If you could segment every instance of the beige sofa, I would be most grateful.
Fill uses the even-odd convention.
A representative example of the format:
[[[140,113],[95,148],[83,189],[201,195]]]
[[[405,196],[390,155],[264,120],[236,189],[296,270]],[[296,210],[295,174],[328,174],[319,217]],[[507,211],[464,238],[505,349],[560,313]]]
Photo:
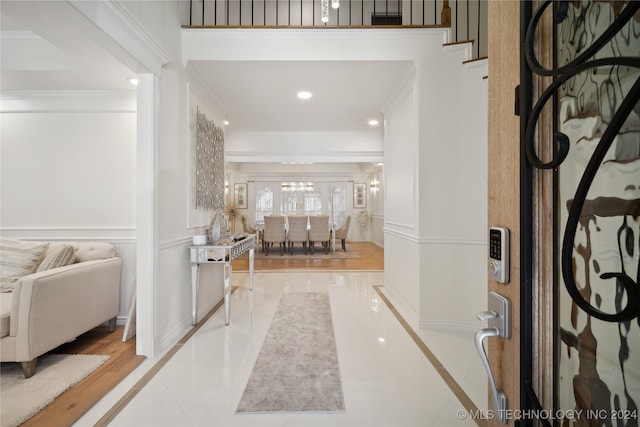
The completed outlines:
[[[115,320],[119,312],[121,263],[121,259],[117,256],[113,245],[103,242],[50,242],[41,261],[45,263],[47,254],[63,246],[73,246],[73,253],[69,265],[44,270],[22,276],[13,283],[13,291],[0,293],[1,307],[0,362],[20,362],[26,379],[35,373],[37,358],[47,352],[108,321],[113,331]]]

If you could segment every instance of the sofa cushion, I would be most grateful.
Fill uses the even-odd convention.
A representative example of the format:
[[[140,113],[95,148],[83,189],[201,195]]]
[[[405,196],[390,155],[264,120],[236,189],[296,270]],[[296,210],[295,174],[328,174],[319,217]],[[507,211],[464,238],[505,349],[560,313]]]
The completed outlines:
[[[116,256],[115,248],[112,244],[105,242],[74,242],[73,245],[75,249],[75,262],[83,262],[95,260],[112,258]]]
[[[38,267],[37,272],[43,271],[68,265],[74,263],[75,259],[75,250],[73,246],[69,244],[67,244],[47,251],[46,255]]]
[[[5,292],[0,294],[0,337],[4,337],[9,335],[10,329],[10,319],[12,304],[13,292]]]
[[[31,273],[35,272],[46,253],[49,243],[36,243],[5,239],[0,239],[0,291],[7,292],[12,290],[16,281],[20,278]]]

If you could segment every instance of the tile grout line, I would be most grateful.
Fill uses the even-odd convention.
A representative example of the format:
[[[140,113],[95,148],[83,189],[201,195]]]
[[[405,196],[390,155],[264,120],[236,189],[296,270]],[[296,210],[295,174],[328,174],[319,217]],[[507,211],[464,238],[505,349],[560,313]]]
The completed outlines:
[[[372,286],[392,313],[419,348],[464,407],[470,413],[478,413],[479,411],[477,407],[462,388],[418,335],[388,299],[381,290],[382,285]],[[488,425],[486,420],[476,419],[476,424],[480,427],[485,427]]]
[[[169,361],[182,347],[215,313],[224,303],[224,299],[222,299],[192,328],[153,366],[143,377],[139,380],[94,424],[94,427],[106,427],[133,399]],[[232,286],[232,295],[238,288],[238,286]]]

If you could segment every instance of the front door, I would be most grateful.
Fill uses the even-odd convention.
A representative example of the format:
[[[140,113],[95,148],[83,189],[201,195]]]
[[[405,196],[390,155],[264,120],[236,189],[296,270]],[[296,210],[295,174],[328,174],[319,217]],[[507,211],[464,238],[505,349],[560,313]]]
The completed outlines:
[[[640,15],[638,2],[610,1],[551,2],[489,2],[489,225],[511,229],[510,282],[501,284],[490,277],[487,290],[504,296],[511,301],[511,332],[509,338],[488,337],[486,346],[495,381],[506,397],[506,421],[508,425],[609,426],[638,426],[640,395],[640,322],[638,318],[640,267],[640,62]],[[502,425],[495,413],[488,413],[489,425]]]
[[[608,1],[543,1],[521,3],[521,64],[517,112],[521,120],[520,193],[520,345],[519,412],[513,413],[514,423],[525,426],[638,426],[640,398],[640,2]]]

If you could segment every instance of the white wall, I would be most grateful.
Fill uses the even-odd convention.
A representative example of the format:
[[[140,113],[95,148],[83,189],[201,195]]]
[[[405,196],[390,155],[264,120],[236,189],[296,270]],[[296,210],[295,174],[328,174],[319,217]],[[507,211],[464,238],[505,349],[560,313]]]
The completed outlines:
[[[486,309],[486,292],[483,285],[486,276],[487,144],[487,89],[485,80],[486,66],[471,68],[462,65],[469,52],[463,47],[442,49],[439,53],[416,59],[415,74],[398,94],[385,113],[386,138],[385,143],[385,291],[407,319],[419,327],[477,328],[475,314]]]
[[[39,240],[91,240],[112,242],[123,261],[119,323],[123,323],[128,311],[129,297],[135,277],[136,256],[135,225],[136,111],[135,93],[91,92],[25,92],[2,93],[2,111],[0,115],[0,202],[1,234],[8,237]]]
[[[426,326],[439,325],[477,329],[476,313],[486,309],[486,283],[487,189],[487,132],[488,102],[486,74],[486,64],[481,63],[475,67],[463,66],[461,62],[469,57],[464,49],[446,48],[438,67],[429,66],[430,62],[424,63],[420,71],[420,108],[419,112],[420,158],[420,239],[422,248],[421,269],[421,325]],[[428,82],[440,82],[435,85]]]
[[[180,28],[178,13],[178,1],[158,2],[122,2],[128,11],[143,27],[148,36],[166,52],[171,60],[162,67],[159,83],[158,112],[156,117],[157,135],[155,182],[157,198],[155,208],[156,230],[155,279],[153,285],[153,347],[149,354],[161,352],[180,338],[191,328],[191,273],[188,255],[188,247],[191,243],[193,234],[200,232],[209,224],[212,212],[196,211],[194,197],[195,112],[196,106],[218,125],[222,124],[223,111],[209,92],[183,68]],[[222,282],[215,277],[220,271],[213,266],[204,266],[201,270],[199,292],[199,318],[206,314],[222,297]]]
[[[418,180],[420,171],[418,161],[419,141],[416,134],[416,114],[417,92],[414,73],[405,83],[385,112],[385,138],[384,187],[384,205],[385,291],[394,304],[414,327],[418,324],[420,313],[420,297],[422,285],[419,277],[421,258],[419,240]]]

